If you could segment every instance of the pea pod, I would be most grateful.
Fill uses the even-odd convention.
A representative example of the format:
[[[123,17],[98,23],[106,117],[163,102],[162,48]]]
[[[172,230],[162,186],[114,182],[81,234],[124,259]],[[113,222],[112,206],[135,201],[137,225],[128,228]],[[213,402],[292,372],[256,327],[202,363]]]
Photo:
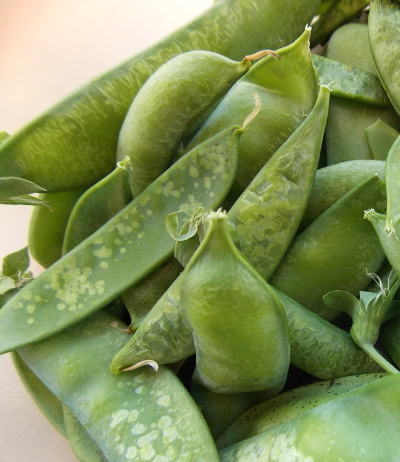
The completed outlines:
[[[105,225],[33,281],[0,310],[0,352],[5,352],[47,337],[79,321],[113,300],[130,286],[144,277],[171,256],[174,244],[164,227],[165,218],[168,214],[180,208],[189,212],[201,205],[209,208],[217,206],[228,192],[236,170],[238,138],[243,130],[232,127],[194,149],[189,155],[177,162],[140,195]]]
[[[46,202],[31,195],[33,193],[37,193],[45,191],[42,187],[30,181],[15,177],[9,177],[5,178],[0,178],[0,204],[19,205],[26,205],[47,206]]]
[[[199,410],[175,374],[166,368],[160,367],[157,372],[148,367],[117,376],[109,374],[109,363],[112,357],[125,341],[125,334],[109,326],[116,319],[101,311],[78,324],[44,341],[22,348],[19,352],[23,359],[55,396],[67,405],[100,448],[106,459],[115,462],[130,460],[149,460],[168,456],[172,460],[182,457],[191,460],[218,462],[218,457],[213,441]]]
[[[378,119],[375,123],[365,129],[365,134],[370,151],[373,158],[379,160],[386,160],[388,154],[390,149],[394,142],[400,134],[400,133],[389,125],[382,121],[383,120]]]
[[[210,221],[206,236],[187,267],[182,292],[182,306],[193,332],[196,349],[196,366],[197,380],[211,390],[220,393],[237,393],[271,389],[284,385],[289,365],[289,341],[286,316],[281,303],[272,290],[256,271],[251,267],[236,248],[229,234],[226,214],[219,212],[210,214]]]
[[[114,168],[118,134],[127,111],[138,90],[156,69],[173,57],[186,51],[197,49],[213,51],[236,60],[264,48],[265,42],[272,49],[291,43],[310,21],[319,4],[319,0],[291,0],[285,4],[255,0],[249,10],[248,0],[221,0],[198,18],[146,50],[107,72],[90,81],[6,140],[0,150],[0,171],[3,176],[13,176],[25,178],[35,182],[49,191],[62,191],[91,186],[109,173]],[[42,168],[37,169],[38,162]]]

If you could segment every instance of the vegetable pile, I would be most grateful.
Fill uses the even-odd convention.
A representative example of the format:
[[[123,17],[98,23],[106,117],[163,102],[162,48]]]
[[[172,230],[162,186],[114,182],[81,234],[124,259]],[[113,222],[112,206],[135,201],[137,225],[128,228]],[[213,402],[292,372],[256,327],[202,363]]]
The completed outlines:
[[[21,379],[43,413],[69,441],[78,459],[84,462],[150,461],[155,462],[295,462],[387,462],[399,460],[400,404],[400,309],[398,291],[400,283],[400,3],[396,0],[292,0],[269,2],[263,0],[218,0],[201,17],[149,49],[90,82],[13,135],[0,134],[0,203],[34,205],[27,248],[5,257],[0,282],[0,355],[10,351]],[[29,271],[29,254],[47,270],[34,279]]]

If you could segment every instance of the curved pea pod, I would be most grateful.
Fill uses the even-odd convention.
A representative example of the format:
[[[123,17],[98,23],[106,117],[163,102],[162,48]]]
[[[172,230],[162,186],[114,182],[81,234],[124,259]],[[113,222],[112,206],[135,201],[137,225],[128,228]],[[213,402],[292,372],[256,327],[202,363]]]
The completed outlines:
[[[386,93],[382,86],[378,77],[374,74],[319,55],[313,54],[312,59],[318,73],[319,81],[321,85],[328,85],[332,90],[332,96],[335,96],[376,106],[388,107],[390,103]]]
[[[294,239],[284,257],[269,281],[271,285],[295,300],[303,306],[324,318],[331,321],[339,312],[329,309],[324,303],[322,297],[331,290],[346,290],[354,294],[365,288],[369,282],[369,277],[366,272],[376,273],[384,259],[384,253],[377,237],[372,227],[366,225],[363,219],[364,211],[374,204],[378,207],[383,207],[385,196],[385,184],[379,177],[375,176],[351,190],[322,214],[304,231]]]
[[[110,302],[165,261],[172,255],[174,243],[164,226],[166,216],[178,209],[185,210],[189,214],[200,207],[211,208],[218,206],[229,190],[236,171],[238,139],[243,129],[232,127],[193,149],[184,159],[177,162],[120,212],[96,232],[43,273],[22,290],[0,310],[0,349],[2,353],[45,338],[81,320]]]
[[[70,191],[54,193],[44,193],[39,195],[39,198],[49,204],[50,208],[42,207],[35,208],[31,217],[29,227],[28,242],[29,250],[33,258],[43,267],[47,268],[61,258],[64,238],[66,231],[68,220],[76,203],[85,191],[85,189],[78,189]]]
[[[109,374],[109,363],[112,357],[123,345],[126,334],[109,326],[115,318],[102,311],[53,337],[21,349],[19,353],[37,375],[61,401],[66,404],[99,447],[106,459],[115,462],[130,460],[153,460],[169,457],[169,459],[203,460],[209,462],[219,461],[212,438],[200,412],[188,393],[174,373],[166,368],[160,367],[157,372],[148,367],[117,376]]]
[[[33,193],[40,193],[46,190],[35,183],[16,177],[6,177],[4,178],[0,178],[0,204],[17,205],[49,206],[46,202],[38,198],[31,195]]]
[[[170,59],[183,52],[196,49],[210,50],[236,60],[262,49],[266,42],[270,48],[277,48],[293,41],[311,19],[319,4],[319,0],[291,0],[285,3],[254,0],[250,9],[247,0],[221,0],[199,17],[151,47],[92,80],[6,140],[0,150],[0,171],[3,176],[19,176],[38,183],[49,191],[59,191],[91,186],[114,169],[118,134],[124,118],[132,101],[140,88],[153,72]],[[37,168],[39,161],[41,168]]]
[[[389,96],[390,100],[399,115],[400,113],[400,85],[398,76],[400,71],[399,61],[400,57],[399,46],[400,42],[399,38],[400,18],[400,5],[396,2],[385,0],[380,0],[372,3],[369,17],[368,28],[371,48],[380,79]]]
[[[63,406],[61,402],[37,376],[36,376],[17,352],[12,352],[11,355],[13,363],[19,377],[32,399],[46,418],[61,434],[67,438],[67,432],[64,420],[64,415]]]
[[[63,405],[64,420],[69,442],[74,453],[81,462],[109,462],[107,460],[95,441],[91,438],[84,427],[70,410],[67,406]]]
[[[316,104],[306,119],[268,161],[228,212],[228,220],[232,237],[236,246],[245,256],[260,275],[267,280],[274,271],[285,253],[296,232],[305,209],[310,193],[318,163],[328,111],[330,90],[326,87],[321,87]]]
[[[210,221],[206,236],[187,267],[182,292],[182,307],[192,328],[196,350],[196,362],[197,380],[212,391],[220,393],[236,393],[272,389],[283,385],[286,379],[289,363],[289,339],[285,312],[279,300],[269,286],[249,264],[234,245],[229,233],[226,214],[217,212],[210,215]]]
[[[324,11],[313,25],[311,41],[311,46],[313,47],[319,44],[325,44],[333,32],[340,26],[348,22],[356,16],[360,16],[364,8],[369,4],[369,0],[339,0],[334,2]]]
[[[309,49],[310,30],[308,29],[292,44],[276,51],[280,57],[279,61],[270,56],[266,56],[258,62],[234,85],[211,115],[186,149],[187,150],[225,128],[233,123],[240,123],[250,111],[251,93],[257,93],[261,99],[261,112],[240,140],[239,148],[238,172],[230,195],[234,201],[243,191],[268,160],[304,120],[315,104],[318,91],[318,80]]]
[[[320,215],[351,189],[376,174],[383,180],[385,180],[385,162],[376,160],[353,160],[331,165],[317,170],[314,182],[306,208],[299,229],[303,230],[308,226]]]
[[[375,123],[365,129],[365,134],[370,151],[373,158],[379,160],[386,160],[388,154],[390,149],[394,142],[400,134],[399,132],[381,120],[379,118]]]
[[[398,397],[400,392],[400,375],[385,377],[338,396],[326,403],[322,404],[291,421],[278,426],[261,434],[238,443],[220,451],[220,462],[242,462],[250,460],[254,462],[272,462],[287,460],[337,462],[358,462],[361,454],[363,462],[389,461],[396,462],[399,453],[397,436],[400,430],[400,421],[399,417],[400,405]]]
[[[266,431],[270,429],[292,420],[310,410],[333,399],[334,397],[352,390],[371,382],[379,379],[387,374],[364,374],[362,375],[352,376],[340,378],[323,382],[315,382],[311,384],[289,390],[265,401],[251,408],[232,423],[218,439],[217,444],[218,449],[222,449]]]
[[[130,166],[130,161],[125,159],[117,163],[115,170],[90,188],[82,195],[76,203],[69,217],[62,246],[62,254],[64,255],[71,250],[96,231],[109,220],[113,217],[129,203],[132,198],[129,186],[128,173]]]
[[[131,160],[130,183],[133,196],[138,194],[167,169],[171,163],[183,136],[203,113],[224,95],[239,78],[249,69],[251,61],[245,58],[240,62],[233,61],[219,54],[201,50],[197,50],[181,54],[170,60],[162,66],[147,80],[134,99],[123,122],[118,140],[117,160],[128,156]]]

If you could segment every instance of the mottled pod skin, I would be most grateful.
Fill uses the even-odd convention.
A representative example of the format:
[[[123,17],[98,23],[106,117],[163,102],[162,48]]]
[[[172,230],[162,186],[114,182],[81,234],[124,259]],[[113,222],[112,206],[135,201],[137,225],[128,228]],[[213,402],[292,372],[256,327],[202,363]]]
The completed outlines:
[[[247,392],[273,388],[284,384],[289,366],[289,338],[286,317],[282,304],[269,286],[249,264],[236,248],[229,234],[226,215],[220,212],[210,215],[209,229],[201,245],[188,266],[182,291],[182,305],[192,329],[196,348],[197,374],[198,380],[213,391],[221,393],[232,393]]]

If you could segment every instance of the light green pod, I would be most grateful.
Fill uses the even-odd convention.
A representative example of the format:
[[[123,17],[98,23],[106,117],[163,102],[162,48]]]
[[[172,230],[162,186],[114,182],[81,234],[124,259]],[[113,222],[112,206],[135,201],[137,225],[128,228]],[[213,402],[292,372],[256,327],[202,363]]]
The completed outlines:
[[[400,68],[399,66],[400,54],[399,48],[400,44],[399,34],[400,22],[400,5],[395,2],[387,0],[372,1],[368,27],[371,49],[382,84],[386,90],[395,110],[400,114],[400,81],[399,76]]]
[[[253,407],[243,414],[231,424],[217,440],[217,445],[218,449],[222,449],[259,434],[284,423],[292,420],[310,410],[333,399],[334,397],[352,390],[371,382],[386,376],[386,374],[364,374],[335,379],[323,382],[315,382],[311,384],[289,390],[265,401]]]
[[[394,142],[400,134],[399,132],[381,120],[379,118],[375,123],[365,129],[365,134],[370,151],[373,158],[379,160],[386,160],[388,154],[390,149]]]
[[[397,462],[399,453],[398,435],[400,431],[400,375],[395,375],[382,378],[338,396],[326,403],[322,404],[292,420],[253,437],[242,441],[220,451],[220,462],[284,462],[288,461],[349,462],[378,462],[376,461]]]
[[[187,267],[182,292],[182,307],[192,328],[196,350],[197,379],[210,390],[220,393],[236,393],[272,389],[283,385],[286,379],[289,363],[289,339],[286,316],[281,303],[272,290],[260,275],[253,269],[234,245],[229,233],[226,214],[219,212],[210,214],[210,221],[206,236]]]
[[[123,160],[127,155],[131,160],[130,183],[133,196],[138,194],[168,168],[183,136],[203,113],[225,94],[230,88],[250,67],[250,60],[245,59],[241,62],[233,61],[219,54],[201,50],[197,50],[178,55],[163,65],[147,80],[134,99],[123,122],[118,140],[117,160]]]

